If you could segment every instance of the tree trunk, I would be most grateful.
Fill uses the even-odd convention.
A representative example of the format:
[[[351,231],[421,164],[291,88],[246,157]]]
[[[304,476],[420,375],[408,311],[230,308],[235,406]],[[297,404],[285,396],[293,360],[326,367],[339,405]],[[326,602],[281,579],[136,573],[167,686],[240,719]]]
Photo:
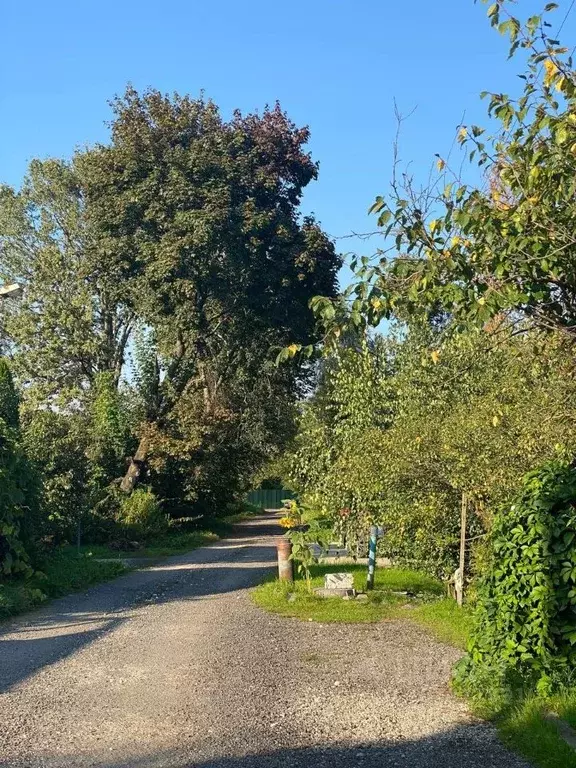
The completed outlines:
[[[130,462],[127,471],[120,484],[120,489],[129,495],[135,488],[145,470],[149,447],[149,440],[147,436],[141,437],[141,439],[135,454],[130,458]]]

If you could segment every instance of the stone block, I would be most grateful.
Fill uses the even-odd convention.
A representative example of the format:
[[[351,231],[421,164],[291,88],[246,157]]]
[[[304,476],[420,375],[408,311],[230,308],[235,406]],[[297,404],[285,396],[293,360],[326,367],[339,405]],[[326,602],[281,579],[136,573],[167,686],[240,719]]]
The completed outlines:
[[[352,590],[354,587],[353,578],[353,574],[344,572],[340,573],[332,573],[326,574],[324,588],[327,589]]]

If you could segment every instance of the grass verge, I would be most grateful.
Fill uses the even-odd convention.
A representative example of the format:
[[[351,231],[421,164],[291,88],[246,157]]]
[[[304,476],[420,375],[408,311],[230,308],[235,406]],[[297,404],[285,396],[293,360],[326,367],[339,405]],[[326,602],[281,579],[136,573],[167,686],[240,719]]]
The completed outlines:
[[[145,544],[140,549],[124,550],[113,549],[105,545],[83,545],[80,549],[81,554],[96,558],[116,559],[121,560],[127,558],[158,558],[181,554],[207,544],[217,541],[223,534],[217,533],[213,530],[197,530],[183,533],[169,533]],[[65,554],[77,554],[77,548],[71,545],[64,548]]]
[[[555,712],[564,720],[574,727],[576,710],[576,691],[546,700],[530,697],[512,707],[497,718],[496,723],[503,742],[511,749],[526,758],[537,768],[576,768],[576,752],[561,737],[556,723],[545,718],[549,711]]]
[[[117,559],[136,558],[159,558],[182,554],[208,544],[213,543],[232,533],[234,524],[250,518],[262,510],[256,509],[237,513],[224,517],[208,520],[207,528],[187,530],[171,530],[149,542],[143,544],[141,548],[124,550],[110,547],[104,544],[88,544],[81,546],[80,553],[97,558]],[[68,554],[77,554],[77,546],[70,545],[62,550]]]
[[[305,582],[298,577],[293,584],[279,582],[275,579],[266,581],[252,592],[253,601],[264,609],[277,614],[322,622],[374,622],[390,619],[403,619],[415,622],[425,627],[441,640],[463,648],[466,643],[470,622],[469,610],[458,608],[454,601],[442,597],[444,591],[442,583],[424,574],[407,569],[388,568],[376,570],[374,591],[369,593],[367,601],[345,600],[338,598],[321,598],[307,591]],[[344,571],[353,573],[355,588],[360,592],[365,586],[366,570],[364,566],[350,565],[328,565],[320,564],[312,567],[312,587],[322,586],[326,573]]]

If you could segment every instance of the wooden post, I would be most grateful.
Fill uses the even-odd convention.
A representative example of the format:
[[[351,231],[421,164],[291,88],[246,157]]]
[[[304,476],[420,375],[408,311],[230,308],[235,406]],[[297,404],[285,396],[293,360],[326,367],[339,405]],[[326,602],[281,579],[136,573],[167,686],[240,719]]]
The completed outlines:
[[[458,577],[455,584],[456,592],[457,604],[461,607],[463,603],[464,581],[465,567],[466,534],[467,522],[467,510],[468,502],[467,495],[464,491],[462,494],[461,509],[460,553],[459,556],[459,562]]]

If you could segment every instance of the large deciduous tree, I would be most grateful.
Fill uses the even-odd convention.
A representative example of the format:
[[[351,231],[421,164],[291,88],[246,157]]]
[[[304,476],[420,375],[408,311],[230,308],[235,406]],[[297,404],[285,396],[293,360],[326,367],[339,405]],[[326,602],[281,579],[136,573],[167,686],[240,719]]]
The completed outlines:
[[[86,154],[80,159],[91,223],[99,233],[100,245],[130,272],[131,302],[141,322],[152,331],[155,358],[145,421],[140,431],[140,443],[121,486],[125,491],[131,491],[146,465],[154,435],[165,429],[182,403],[200,396],[204,415],[213,414],[225,389],[239,376],[255,381],[273,349],[294,341],[308,345],[315,337],[315,323],[307,303],[316,292],[334,296],[339,260],[331,243],[312,218],[300,218],[299,205],[304,187],[317,176],[317,167],[305,149],[309,130],[295,127],[277,105],[260,116],[235,114],[229,122],[223,120],[213,103],[177,96],[171,98],[152,90],[142,95],[130,89],[115,102],[111,143]],[[292,366],[292,376],[276,375],[276,385],[294,391],[299,368]]]
[[[126,299],[125,273],[113,254],[106,252],[98,233],[94,231],[87,214],[83,184],[75,162],[49,160],[31,162],[28,176],[21,190],[17,192],[6,186],[0,188],[0,277],[7,282],[17,281],[25,288],[20,299],[1,302],[0,308],[4,340],[13,356],[15,370],[22,382],[26,383],[28,400],[44,405],[57,400],[61,406],[83,397],[100,373],[111,373],[117,385],[120,379],[134,319],[134,313]]]
[[[139,393],[139,405],[130,414],[139,421],[138,444],[121,485],[129,493],[152,464],[157,480],[166,463],[180,462],[180,475],[196,478],[190,499],[212,493],[205,478],[212,475],[202,463],[242,467],[246,477],[249,451],[257,462],[282,438],[283,424],[307,370],[296,361],[280,370],[269,364],[287,343],[311,344],[316,338],[315,319],[307,303],[317,293],[334,297],[339,260],[330,241],[313,218],[299,215],[302,191],[317,176],[317,166],[305,149],[309,130],[295,126],[279,107],[224,121],[213,102],[130,89],[113,103],[114,115],[109,143],[77,152],[70,162],[34,161],[22,190],[0,189],[0,278],[24,284],[23,297],[0,305],[3,339],[26,396],[26,410],[44,426],[81,413],[90,435],[84,452],[92,464],[97,453],[106,472],[97,473],[104,483],[117,459],[119,446],[108,456],[98,432],[98,402],[112,402],[124,376]],[[132,378],[126,362],[133,356],[136,368]],[[117,435],[125,441],[124,425]]]

